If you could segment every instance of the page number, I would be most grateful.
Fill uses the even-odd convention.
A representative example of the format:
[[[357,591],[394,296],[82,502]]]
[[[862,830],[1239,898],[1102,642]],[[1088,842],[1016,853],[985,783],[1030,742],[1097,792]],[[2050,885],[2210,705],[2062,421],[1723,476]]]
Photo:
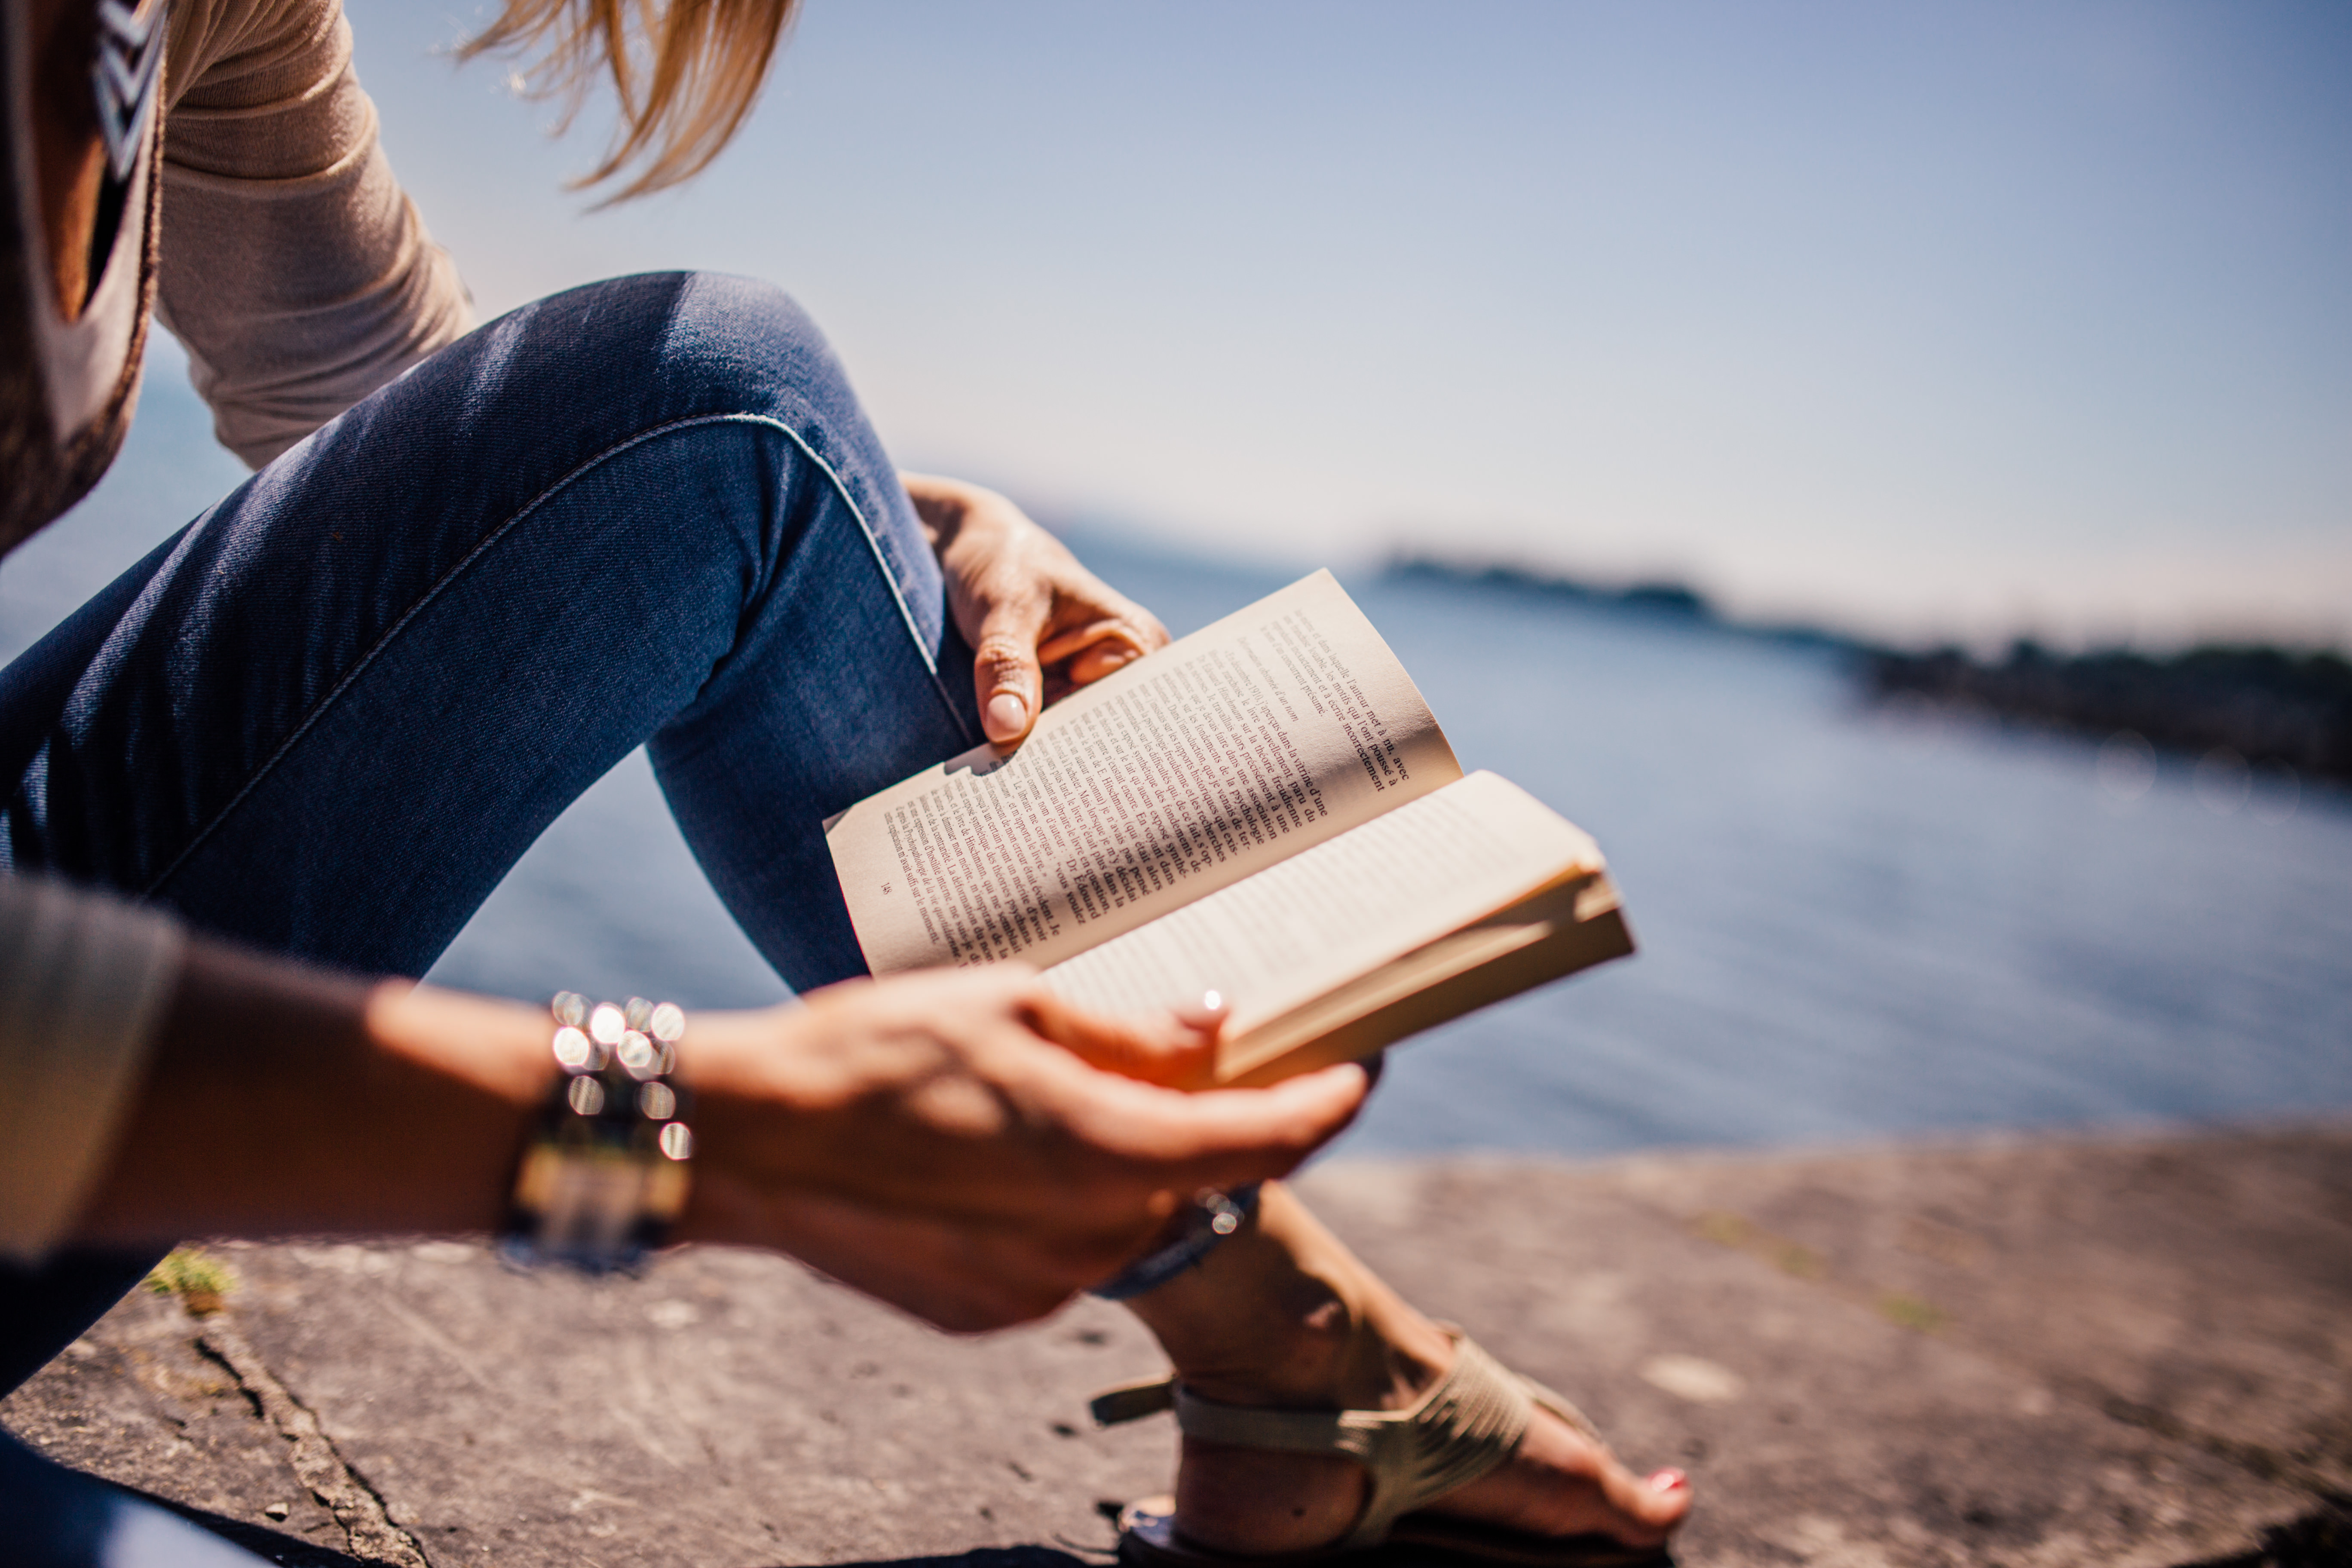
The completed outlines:
[[[893,888],[893,884],[887,882],[881,885],[881,891],[883,895],[889,895],[892,891]]]

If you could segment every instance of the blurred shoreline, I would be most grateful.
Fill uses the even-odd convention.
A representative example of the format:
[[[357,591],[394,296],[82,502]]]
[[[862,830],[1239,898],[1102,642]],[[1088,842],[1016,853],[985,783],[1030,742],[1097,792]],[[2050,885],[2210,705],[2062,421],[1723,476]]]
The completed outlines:
[[[2126,795],[2160,750],[2197,761],[2200,792],[2215,799],[2243,798],[2257,786],[2299,793],[2304,781],[2352,784],[2352,664],[2340,650],[2255,644],[2206,644],[2163,658],[2115,647],[2066,655],[2020,638],[1999,658],[1982,658],[1957,647],[1906,651],[1813,626],[1745,622],[1725,616],[1698,589],[1671,579],[1612,584],[1499,563],[1406,552],[1391,557],[1383,574],[1395,581],[1435,583],[1678,621],[1778,643],[1822,648],[1844,655],[1860,693],[1872,703],[1932,708],[2069,731],[2106,742],[2101,762]]]

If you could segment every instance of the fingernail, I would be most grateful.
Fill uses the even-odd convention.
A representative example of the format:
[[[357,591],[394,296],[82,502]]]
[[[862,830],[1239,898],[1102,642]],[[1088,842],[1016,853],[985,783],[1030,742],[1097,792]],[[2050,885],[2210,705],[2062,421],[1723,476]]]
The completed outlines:
[[[1178,1007],[1174,1012],[1179,1021],[1196,1030],[1209,1030],[1216,1028],[1223,1021],[1225,1004],[1221,992],[1207,989],[1196,1002]]]
[[[986,711],[987,727],[992,734],[1008,737],[1021,733],[1027,722],[1027,708],[1021,697],[1009,693],[1000,693],[991,700]]]
[[[1686,1475],[1678,1469],[1668,1468],[1660,1470],[1648,1477],[1648,1483],[1653,1489],[1661,1492],[1670,1492],[1686,1486],[1688,1482]]]

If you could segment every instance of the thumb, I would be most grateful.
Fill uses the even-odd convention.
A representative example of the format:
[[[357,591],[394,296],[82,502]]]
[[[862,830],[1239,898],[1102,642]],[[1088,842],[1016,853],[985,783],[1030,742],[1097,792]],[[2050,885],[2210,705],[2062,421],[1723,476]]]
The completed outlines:
[[[1042,707],[1042,673],[1036,649],[1049,605],[1045,595],[1023,594],[991,605],[982,624],[974,661],[975,693],[986,738],[999,746],[1010,746],[1026,736]]]
[[[1024,998],[1032,1026],[1038,1034],[1100,1069],[1166,1087],[1205,1088],[1215,1063],[1217,1043],[1227,1013],[1221,997],[1211,992],[1205,1004],[1155,1017],[1130,1019],[1102,1018],[1070,1005],[1039,984]]]

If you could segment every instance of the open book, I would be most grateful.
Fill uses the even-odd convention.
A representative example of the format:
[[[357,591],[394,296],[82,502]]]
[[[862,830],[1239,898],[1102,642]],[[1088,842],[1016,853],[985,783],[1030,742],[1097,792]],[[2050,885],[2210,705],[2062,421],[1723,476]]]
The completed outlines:
[[[1353,1057],[1532,986],[1633,950],[1604,861],[1591,837],[1517,786],[1487,772],[1465,775],[1420,693],[1379,634],[1328,572],[1318,572],[1046,708],[1027,741],[1009,757],[986,744],[863,800],[826,824],[829,844],[859,942],[875,973],[1024,957],[1070,1002],[1112,1016],[1180,1005],[1216,990],[1232,1009],[1215,1074],[1219,1083],[1261,1083]]]

